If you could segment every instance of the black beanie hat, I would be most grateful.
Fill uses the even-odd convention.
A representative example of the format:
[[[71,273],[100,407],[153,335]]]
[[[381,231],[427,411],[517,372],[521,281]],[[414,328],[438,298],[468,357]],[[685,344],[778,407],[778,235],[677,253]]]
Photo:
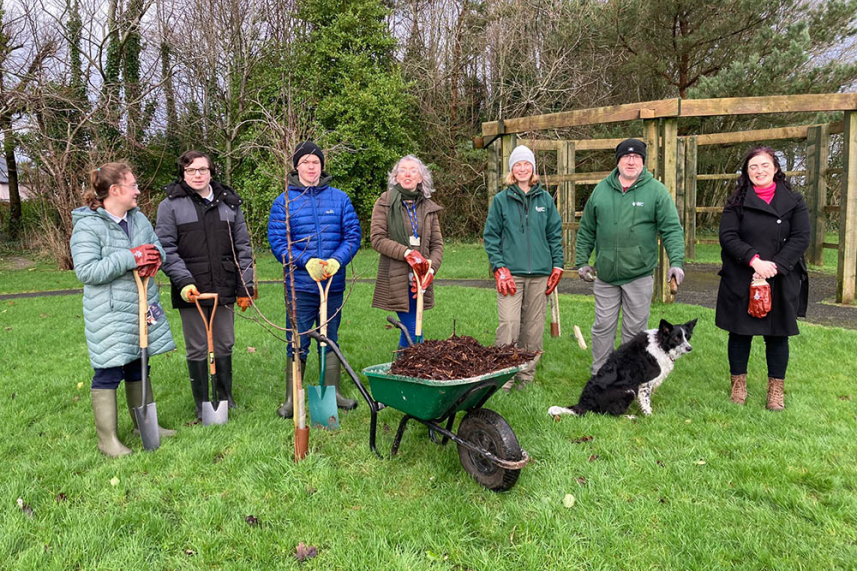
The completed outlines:
[[[646,144],[638,139],[630,138],[621,142],[616,148],[615,154],[617,165],[620,159],[620,158],[628,154],[637,154],[641,156],[644,162],[646,159]]]
[[[319,159],[321,164],[321,168],[324,169],[325,158],[320,147],[311,141],[306,141],[297,145],[297,146],[293,155],[293,166],[296,168],[301,158],[309,154],[316,155]]]

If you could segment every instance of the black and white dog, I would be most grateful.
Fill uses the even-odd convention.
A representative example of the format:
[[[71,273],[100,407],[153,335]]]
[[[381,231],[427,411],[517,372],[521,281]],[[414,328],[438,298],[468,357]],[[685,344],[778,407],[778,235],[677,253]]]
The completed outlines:
[[[673,369],[675,360],[692,349],[689,342],[698,319],[679,325],[673,325],[662,319],[657,329],[649,330],[640,333],[614,351],[597,373],[592,376],[586,384],[577,405],[567,408],[552,405],[547,414],[554,416],[566,414],[582,416],[589,412],[616,415],[624,414],[636,397],[644,415],[651,415],[651,396]]]

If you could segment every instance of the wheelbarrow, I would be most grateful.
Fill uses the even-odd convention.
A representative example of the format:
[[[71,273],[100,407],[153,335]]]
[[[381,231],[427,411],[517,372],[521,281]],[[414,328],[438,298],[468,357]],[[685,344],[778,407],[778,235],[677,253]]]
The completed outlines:
[[[430,440],[437,445],[444,446],[451,440],[457,444],[459,457],[465,471],[481,485],[494,491],[510,490],[516,483],[521,470],[529,461],[529,456],[520,446],[511,427],[501,415],[482,406],[507,381],[527,365],[520,365],[474,377],[442,381],[394,375],[390,371],[391,363],[370,366],[362,371],[369,381],[371,394],[366,389],[335,343],[315,331],[307,334],[320,342],[325,342],[336,355],[366,401],[371,414],[369,441],[370,448],[379,458],[383,458],[376,448],[377,420],[378,412],[387,407],[397,409],[405,414],[400,422],[391,447],[391,457],[396,455],[408,422],[414,420],[428,427]],[[458,412],[465,412],[456,433],[451,432]]]

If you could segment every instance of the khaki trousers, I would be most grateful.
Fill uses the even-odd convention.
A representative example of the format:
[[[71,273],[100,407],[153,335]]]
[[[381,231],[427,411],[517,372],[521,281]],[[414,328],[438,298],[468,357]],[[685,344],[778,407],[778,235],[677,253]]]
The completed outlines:
[[[545,322],[547,297],[545,293],[548,276],[532,277],[514,276],[517,291],[513,296],[505,296],[497,293],[498,318],[499,324],[496,332],[495,345],[515,344],[518,348],[527,351],[542,351]],[[529,382],[534,378],[536,365],[540,357],[536,357],[529,365],[527,369],[516,376],[519,381]]]
[[[595,301],[595,318],[592,329],[592,347],[593,363],[591,369],[592,374],[596,373],[606,361],[614,349],[620,311],[622,315],[621,343],[627,343],[638,333],[646,330],[650,313],[650,308],[653,294],[654,276],[646,276],[620,286],[614,286],[596,278],[593,289]]]

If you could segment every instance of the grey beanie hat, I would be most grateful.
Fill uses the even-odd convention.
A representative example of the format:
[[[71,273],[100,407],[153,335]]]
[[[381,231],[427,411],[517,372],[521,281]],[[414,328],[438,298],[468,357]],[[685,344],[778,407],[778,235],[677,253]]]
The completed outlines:
[[[536,166],[534,153],[531,149],[523,145],[518,145],[511,153],[509,159],[509,166],[510,172],[516,163],[523,161],[529,162],[532,165],[534,174],[536,171]]]

